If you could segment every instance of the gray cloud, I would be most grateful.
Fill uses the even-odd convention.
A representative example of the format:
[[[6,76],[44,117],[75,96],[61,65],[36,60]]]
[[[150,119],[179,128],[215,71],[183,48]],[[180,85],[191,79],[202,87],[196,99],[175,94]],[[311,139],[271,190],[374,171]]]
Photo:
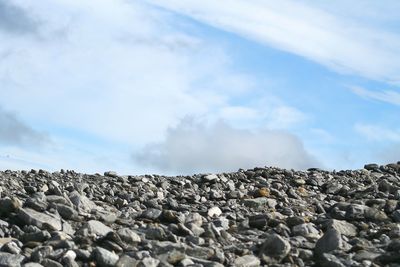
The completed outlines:
[[[12,4],[11,1],[5,0],[0,0],[0,29],[9,33],[18,34],[22,34],[33,33],[37,31],[39,23],[23,9],[17,6]]]
[[[210,126],[204,125],[191,119],[184,119],[177,127],[169,129],[164,142],[160,143],[148,144],[139,152],[134,154],[133,158],[137,163],[155,168],[164,172],[184,174],[188,174],[196,172],[211,172],[234,171],[240,168],[249,168],[259,166],[275,166],[286,168],[304,169],[320,165],[305,149],[301,141],[295,136],[289,133],[282,131],[264,130],[256,132],[245,130],[235,129],[231,127],[223,122],[218,122]]]
[[[40,146],[49,143],[49,138],[46,134],[38,132],[23,122],[18,118],[16,114],[10,112],[4,111],[0,106],[0,143],[7,145],[33,146]]]

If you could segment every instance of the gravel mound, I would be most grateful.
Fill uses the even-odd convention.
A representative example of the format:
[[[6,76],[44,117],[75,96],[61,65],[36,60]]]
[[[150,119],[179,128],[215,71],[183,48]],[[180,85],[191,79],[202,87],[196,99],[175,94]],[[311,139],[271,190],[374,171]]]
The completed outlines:
[[[254,267],[259,266],[324,266],[331,267],[354,266],[400,266],[400,162],[383,166],[369,164],[360,170],[332,172],[316,169],[298,171],[273,168],[258,168],[230,173],[169,177],[153,175],[135,176],[120,176],[114,172],[91,175],[65,171],[50,173],[42,170],[0,172],[0,266],[52,267],[63,266],[136,266],[140,267],[173,266],[213,267],[226,266]]]

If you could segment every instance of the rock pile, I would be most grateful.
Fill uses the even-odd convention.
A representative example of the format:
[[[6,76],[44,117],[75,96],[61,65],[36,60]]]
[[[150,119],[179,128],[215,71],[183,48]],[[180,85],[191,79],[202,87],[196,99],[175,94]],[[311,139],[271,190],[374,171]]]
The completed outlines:
[[[261,266],[327,266],[331,267],[352,266],[400,266],[400,163],[383,166],[371,164],[360,170],[331,172],[315,169],[304,171],[285,170],[276,168],[258,168],[231,173],[169,177],[153,175],[137,176],[119,176],[113,172],[107,172],[103,175],[89,175],[66,171],[51,173],[42,170],[26,172],[5,171],[0,173],[0,266],[52,267],[65,266],[136,266],[140,267],[171,266],[203,266],[207,267],[230,266],[250,267]]]

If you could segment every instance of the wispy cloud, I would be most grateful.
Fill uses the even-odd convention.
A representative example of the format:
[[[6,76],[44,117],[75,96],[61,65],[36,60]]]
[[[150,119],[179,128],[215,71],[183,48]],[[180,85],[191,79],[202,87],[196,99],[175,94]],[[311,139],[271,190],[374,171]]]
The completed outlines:
[[[240,168],[248,168],[258,166],[277,166],[287,168],[305,169],[306,168],[319,165],[319,163],[307,152],[302,143],[297,137],[285,131],[269,130],[261,130],[255,131],[241,130],[233,128],[221,121],[210,125],[191,119],[184,119],[181,123],[174,128],[170,128],[163,142],[153,144],[149,144],[143,148],[141,152],[133,154],[133,158],[137,163],[146,165],[164,171],[175,173],[212,172],[234,171]]]
[[[201,1],[191,0],[186,1],[174,0],[147,0],[147,2],[174,12],[188,16],[196,20],[259,42],[312,60],[337,71],[356,74],[373,79],[396,83],[400,81],[400,36],[383,28],[375,28],[381,25],[371,25],[357,17],[353,20],[351,16],[339,16],[340,12],[331,12],[327,6],[315,7],[314,2],[308,3],[297,1],[284,0],[280,1],[263,1],[257,0],[253,1],[241,0],[227,2],[208,0]],[[347,8],[352,8],[353,2],[347,2]]]
[[[2,0],[0,3],[0,29],[8,33],[15,34],[25,34],[34,33],[38,30],[39,22],[35,19],[24,9],[14,4],[13,1],[7,0]]]
[[[364,98],[376,100],[388,103],[395,105],[400,105],[400,93],[395,91],[389,90],[385,90],[381,91],[373,90],[375,91],[365,89],[361,87],[354,86],[350,87],[349,87],[352,92]]]
[[[4,145],[31,146],[41,146],[49,143],[50,139],[46,134],[37,131],[32,128],[18,118],[16,114],[9,112],[5,111],[0,106],[0,143]]]
[[[354,127],[355,131],[357,132],[368,139],[372,141],[383,141],[396,142],[400,142],[400,131],[390,129],[376,125],[357,123]]]

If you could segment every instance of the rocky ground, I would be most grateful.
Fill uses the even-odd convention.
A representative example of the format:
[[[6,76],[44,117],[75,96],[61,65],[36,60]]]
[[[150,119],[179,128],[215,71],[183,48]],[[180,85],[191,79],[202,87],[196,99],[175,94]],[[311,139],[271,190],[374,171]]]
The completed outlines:
[[[89,175],[66,171],[51,173],[44,171],[17,172],[9,171],[0,172],[0,266],[52,267],[63,266],[216,266],[327,266],[331,267],[352,266],[400,266],[400,163],[383,166],[371,164],[360,170],[332,172],[315,169],[304,171],[285,170],[276,168],[258,168],[231,173],[170,177],[152,175],[140,176],[120,176],[110,171],[102,175]]]

